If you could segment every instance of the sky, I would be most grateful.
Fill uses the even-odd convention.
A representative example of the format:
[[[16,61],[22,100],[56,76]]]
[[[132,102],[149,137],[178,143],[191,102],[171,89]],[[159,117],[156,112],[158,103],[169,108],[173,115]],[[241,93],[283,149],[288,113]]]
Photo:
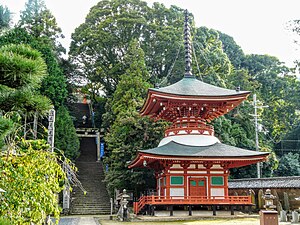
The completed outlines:
[[[293,61],[300,58],[300,46],[294,43],[295,39],[300,39],[300,35],[298,36],[287,30],[287,24],[289,20],[300,19],[299,7],[300,9],[300,0],[155,0],[164,4],[165,6],[176,5],[193,13],[197,27],[204,26],[221,31],[223,33],[232,36],[237,43],[246,54],[267,54],[278,58],[289,66],[293,67]],[[70,38],[76,27],[83,23],[90,8],[96,4],[99,0],[45,0],[46,6],[52,13],[56,17],[58,25],[61,27],[66,38],[60,42],[68,49],[70,42]],[[0,4],[5,5],[13,12],[15,21],[19,20],[19,12],[24,9],[26,0],[0,0]],[[153,0],[146,0],[150,5],[155,1]]]

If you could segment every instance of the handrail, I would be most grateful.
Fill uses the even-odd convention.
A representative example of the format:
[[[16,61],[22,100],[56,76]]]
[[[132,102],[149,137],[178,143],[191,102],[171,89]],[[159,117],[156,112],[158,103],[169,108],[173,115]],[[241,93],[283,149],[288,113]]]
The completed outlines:
[[[248,205],[252,204],[251,197],[252,196],[214,196],[210,197],[204,196],[172,196],[168,197],[164,196],[156,196],[153,195],[149,196],[141,196],[137,203],[134,207],[134,211],[136,215],[145,205],[169,205],[173,204],[190,205],[202,204],[203,205],[212,205],[216,204],[227,205]]]
[[[146,199],[147,199],[148,196],[141,196],[137,202],[134,202],[137,204],[134,204],[134,213],[137,214],[138,214],[138,213],[147,203]]]

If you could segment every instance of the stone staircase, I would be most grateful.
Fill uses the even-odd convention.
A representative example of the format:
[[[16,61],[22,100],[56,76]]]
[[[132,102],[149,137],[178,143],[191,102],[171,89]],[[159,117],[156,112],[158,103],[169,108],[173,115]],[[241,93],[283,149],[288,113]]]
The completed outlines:
[[[106,188],[106,184],[103,182],[104,178],[104,172],[102,162],[97,162],[97,148],[96,141],[95,137],[83,137],[80,141],[80,149],[81,153],[79,158],[76,160],[75,164],[78,169],[78,178],[83,186],[87,193],[85,195],[79,187],[73,187],[73,191],[71,197],[71,209],[69,213],[79,215],[99,215],[110,214],[110,199]],[[77,103],[72,106],[72,115],[77,118],[77,123],[74,124],[78,128],[91,128],[91,121],[88,119],[86,124],[82,124],[82,120],[80,120],[83,115],[89,115],[89,109],[87,104]]]
[[[86,196],[79,188],[74,188],[74,191],[72,193],[72,203],[71,214],[88,215],[97,215],[110,214],[110,201],[105,185],[102,181],[104,177],[102,170],[102,162],[79,162],[75,164],[78,166],[79,174],[79,178],[83,186],[87,192]]]

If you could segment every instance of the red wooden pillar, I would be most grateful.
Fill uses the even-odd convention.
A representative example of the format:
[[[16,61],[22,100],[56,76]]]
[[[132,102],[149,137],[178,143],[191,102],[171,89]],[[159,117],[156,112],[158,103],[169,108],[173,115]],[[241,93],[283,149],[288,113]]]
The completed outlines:
[[[181,162],[181,166],[183,170],[184,184],[184,197],[186,198],[188,195],[188,186],[189,188],[188,184],[189,186],[188,180],[188,176],[187,171],[190,164],[189,162],[185,161],[183,162]]]
[[[211,197],[211,177],[210,170],[213,165],[211,162],[208,162],[203,164],[204,166],[205,168],[206,166],[206,172],[208,180],[207,181],[207,190],[208,188],[207,193],[207,197]]]
[[[156,184],[156,191],[159,196],[160,194],[160,184],[159,186],[160,182],[160,176],[158,172],[155,172]]]
[[[227,170],[224,170],[224,190],[225,188],[224,192],[226,198],[227,197],[229,196],[228,189],[228,175]]]
[[[225,188],[224,192],[226,198],[227,197],[229,196],[228,185],[229,170],[228,168],[229,162],[223,162],[225,163],[221,164],[221,167],[223,167],[224,175],[224,190]]]
[[[169,171],[166,175],[166,197],[170,197],[170,174]]]
[[[183,169],[184,171],[184,175],[183,173],[184,177],[184,197],[186,198],[188,195],[188,184],[189,186],[188,182],[187,169],[187,167],[184,167]]]

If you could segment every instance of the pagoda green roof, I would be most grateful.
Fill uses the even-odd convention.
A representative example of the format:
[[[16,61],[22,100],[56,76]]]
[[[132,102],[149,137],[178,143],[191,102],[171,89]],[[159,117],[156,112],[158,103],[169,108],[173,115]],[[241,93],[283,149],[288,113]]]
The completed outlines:
[[[213,97],[220,96],[234,96],[242,94],[247,94],[251,92],[247,91],[239,91],[222,88],[212,85],[208,84],[204,82],[200,81],[193,76],[187,77],[188,76],[185,77],[179,81],[171,85],[165,87],[159,88],[151,88],[148,90],[152,90],[158,92],[183,96],[209,96]]]
[[[170,156],[177,157],[175,156],[184,157],[205,157],[203,158],[212,157],[224,158],[233,157],[245,157],[264,156],[270,154],[266,152],[261,152],[250,150],[248,150],[220,143],[216,143],[212,145],[206,146],[193,146],[181,144],[171,141],[164,145],[154,148],[146,150],[140,150],[141,153],[149,154],[153,155]]]

